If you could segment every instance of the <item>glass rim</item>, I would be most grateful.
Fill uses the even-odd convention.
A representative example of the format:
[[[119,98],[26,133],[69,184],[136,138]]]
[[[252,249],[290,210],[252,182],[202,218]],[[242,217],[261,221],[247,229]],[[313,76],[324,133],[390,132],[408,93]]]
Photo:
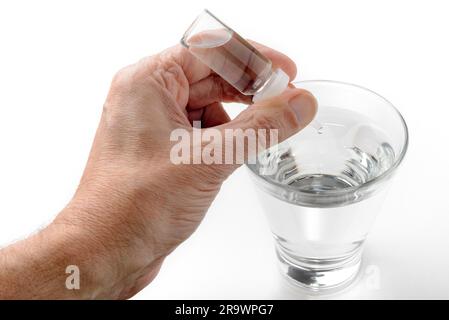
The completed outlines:
[[[253,175],[267,183],[287,190],[297,194],[303,194],[308,197],[313,196],[338,196],[368,188],[377,184],[387,179],[399,166],[402,162],[408,149],[409,139],[409,133],[407,125],[402,115],[396,107],[388,100],[376,92],[372,90],[359,85],[341,81],[329,80],[298,80],[296,81],[292,81],[292,84],[311,84],[315,83],[318,84],[341,85],[358,89],[367,92],[376,96],[385,102],[398,116],[404,132],[404,140],[402,149],[399,155],[393,164],[384,172],[380,175],[359,185],[336,190],[326,190],[318,192],[302,190],[295,188],[287,184],[283,184],[269,179],[265,176],[259,175],[253,171],[247,163],[246,165]]]

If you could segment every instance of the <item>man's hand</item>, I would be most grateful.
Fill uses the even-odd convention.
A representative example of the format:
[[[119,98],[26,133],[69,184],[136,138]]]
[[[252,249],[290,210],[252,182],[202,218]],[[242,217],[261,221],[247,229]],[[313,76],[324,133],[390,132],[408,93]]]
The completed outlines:
[[[50,226],[32,237],[0,251],[0,297],[21,298],[128,298],[146,286],[156,275],[165,257],[194,232],[218,192],[223,181],[236,169],[238,165],[174,164],[169,160],[172,143],[169,136],[173,130],[181,128],[192,132],[192,121],[201,121],[203,129],[214,128],[221,131],[228,129],[278,129],[281,141],[299,131],[312,120],[316,112],[316,102],[312,95],[304,90],[289,88],[281,96],[251,105],[231,122],[221,103],[226,102],[250,103],[251,97],[243,96],[194,57],[184,47],[176,46],[157,55],[146,58],[118,72],[112,83],[88,161],[78,189],[72,200]],[[293,79],[296,74],[296,67],[290,59],[282,54],[258,44],[253,44],[272,61],[274,67],[280,67]],[[77,265],[80,271],[80,290],[68,290],[65,286],[65,268],[69,265]]]

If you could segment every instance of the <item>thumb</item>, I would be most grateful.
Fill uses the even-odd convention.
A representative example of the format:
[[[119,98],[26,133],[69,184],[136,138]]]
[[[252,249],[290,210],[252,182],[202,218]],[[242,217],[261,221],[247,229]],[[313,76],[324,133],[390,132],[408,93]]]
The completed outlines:
[[[269,136],[269,130],[277,129],[278,135],[278,143],[284,140],[306,127],[312,121],[316,114],[317,110],[317,102],[314,96],[309,92],[303,89],[292,88],[288,88],[285,92],[278,96],[258,102],[250,106],[233,120],[219,127],[223,129],[240,129],[244,130],[249,129],[254,129],[256,136],[261,129],[265,129],[267,137]],[[267,143],[268,147],[271,143]]]
[[[246,161],[252,161],[260,152],[269,147],[288,138],[308,125],[313,119],[317,111],[317,101],[311,93],[303,89],[289,88],[279,96],[264,100],[256,103],[250,106],[233,120],[215,128],[220,129],[224,138],[225,164],[233,164],[229,166],[224,166],[225,170],[226,176],[234,171],[238,167]]]

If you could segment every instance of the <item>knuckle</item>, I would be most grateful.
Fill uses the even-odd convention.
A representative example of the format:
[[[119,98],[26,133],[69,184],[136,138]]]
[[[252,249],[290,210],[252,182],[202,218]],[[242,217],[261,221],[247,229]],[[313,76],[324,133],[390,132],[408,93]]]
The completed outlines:
[[[112,80],[112,87],[122,87],[127,84],[128,84],[131,78],[132,70],[131,72],[132,67],[131,66],[127,66],[120,69],[120,70],[116,72]]]
[[[296,132],[300,129],[300,124],[298,120],[294,111],[290,107],[286,106],[284,107],[280,107],[275,110],[261,110],[255,113],[254,114],[253,124],[255,128],[261,128],[265,129],[269,131],[276,130],[279,135],[279,139],[283,140]]]
[[[279,129],[279,121],[275,115],[274,117],[272,112],[256,112],[254,115],[253,121],[256,128],[275,129]]]

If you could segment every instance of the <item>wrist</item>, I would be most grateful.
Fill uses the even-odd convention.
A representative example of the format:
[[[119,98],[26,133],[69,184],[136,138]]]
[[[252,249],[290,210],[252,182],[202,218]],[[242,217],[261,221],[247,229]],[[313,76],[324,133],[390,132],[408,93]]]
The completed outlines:
[[[2,271],[0,275],[0,297],[8,299],[87,299],[97,297],[98,293],[95,289],[105,280],[100,280],[95,270],[96,266],[105,265],[97,261],[89,261],[89,248],[82,242],[76,240],[77,236],[75,232],[51,224],[37,234],[3,249],[0,254],[0,267]],[[71,271],[73,278],[69,279]]]
[[[74,221],[81,221],[75,216],[81,212],[69,206],[48,226],[35,235],[0,250],[0,299],[71,299],[128,298],[140,290],[155,277],[165,256],[156,257],[151,253],[151,249],[143,249],[144,245],[135,245],[136,240],[125,240],[122,235],[118,234],[114,236],[100,228],[94,227],[88,222],[81,225]]]
[[[87,229],[72,224],[68,224],[59,219],[57,219],[39,234],[35,242],[36,254],[37,259],[46,260],[44,265],[48,271],[54,269],[64,273],[63,283],[65,291],[62,297],[72,297],[81,299],[115,298],[115,292],[111,289],[118,287],[119,281],[119,272],[118,265],[114,256],[114,252],[108,251],[107,246],[103,244],[99,238],[93,237],[91,232]],[[55,278],[59,285],[62,281]],[[77,282],[79,286],[75,285]]]
[[[75,197],[51,225],[59,233],[63,233],[67,240],[76,244],[72,249],[72,255],[84,257],[81,269],[85,268],[91,289],[96,293],[96,297],[119,298],[126,298],[137,292],[136,283],[144,282],[149,283],[157,274],[163,260],[168,253],[157,245],[156,236],[151,225],[148,225],[147,219],[141,219],[142,215],[133,194],[137,191],[127,187],[122,183],[114,182],[114,185],[120,186],[120,190],[115,190],[106,183],[91,185],[84,185],[78,191]]]

